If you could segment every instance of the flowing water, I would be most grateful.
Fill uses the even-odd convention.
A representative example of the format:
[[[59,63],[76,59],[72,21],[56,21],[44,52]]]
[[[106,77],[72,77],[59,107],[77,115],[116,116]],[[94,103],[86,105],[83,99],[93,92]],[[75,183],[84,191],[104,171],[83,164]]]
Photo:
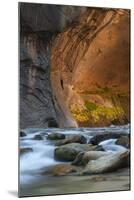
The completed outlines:
[[[118,134],[119,133],[129,134],[130,129],[129,125],[119,126],[112,126],[108,127],[96,128],[76,128],[64,129],[54,128],[42,129],[30,128],[23,130],[26,132],[27,136],[20,138],[20,148],[32,148],[33,151],[25,153],[20,156],[20,196],[42,195],[72,193],[76,193],[80,192],[81,184],[85,186],[81,192],[86,192],[91,191],[87,187],[87,181],[85,177],[75,177],[71,176],[61,177],[55,177],[44,175],[42,175],[42,172],[48,169],[48,168],[61,162],[56,161],[54,158],[54,153],[55,145],[53,141],[47,140],[47,135],[53,132],[64,133],[66,136],[80,134],[86,137],[88,143],[94,135],[98,133],[113,132]],[[105,151],[116,152],[121,151],[126,148],[115,144],[116,139],[110,139],[101,142],[100,145],[102,145]],[[43,136],[43,140],[34,140],[34,136],[39,134]],[[101,192],[104,188],[99,187]],[[92,191],[97,191],[97,189],[91,190]],[[111,190],[114,190],[113,186]],[[71,187],[69,186],[71,182]],[[117,183],[115,188],[117,188]],[[94,186],[95,188],[99,186]],[[108,181],[107,184],[108,187]],[[128,180],[127,183],[128,185]]]

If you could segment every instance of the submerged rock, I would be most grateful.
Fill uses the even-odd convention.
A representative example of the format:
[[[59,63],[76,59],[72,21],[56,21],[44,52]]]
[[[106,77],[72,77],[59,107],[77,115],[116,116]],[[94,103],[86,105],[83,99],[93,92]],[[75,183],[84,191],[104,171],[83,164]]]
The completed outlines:
[[[121,136],[116,142],[117,145],[119,145],[123,146],[127,148],[130,148],[130,140],[129,136]]]
[[[86,144],[87,142],[87,140],[84,136],[80,135],[74,135],[76,136],[71,136],[63,140],[56,143],[57,146],[59,146],[70,143],[75,143]]]
[[[78,154],[79,153],[85,151],[96,150],[100,148],[100,147],[94,145],[88,144],[83,144],[73,143],[69,143],[71,144],[67,144],[62,146],[55,149],[54,155],[56,160],[65,161],[73,161],[76,157]]]
[[[66,163],[68,164],[59,164],[53,167],[46,172],[45,171],[45,175],[47,172],[47,174],[51,174],[55,176],[59,176],[75,173],[78,171],[78,167],[74,166],[71,166],[73,165]]]
[[[43,136],[39,134],[37,135],[35,135],[33,139],[36,140],[43,140]]]
[[[20,133],[20,137],[24,137],[28,135],[23,131],[21,129]]]
[[[48,135],[47,139],[52,140],[56,140],[65,139],[65,135],[61,133],[52,133],[48,134]]]
[[[20,155],[22,155],[26,153],[33,152],[33,149],[28,147],[26,148],[21,148],[20,151]]]
[[[86,152],[81,152],[77,155],[75,159],[72,163],[72,165],[77,165],[77,166],[81,165],[85,165],[91,160],[95,160],[103,156],[106,156],[110,154],[109,152],[101,151],[88,151]]]
[[[115,171],[121,168],[128,167],[129,165],[129,160],[130,152],[128,151],[124,151],[126,152],[120,152],[115,154],[111,154],[107,156],[100,157],[99,159],[90,161],[85,168],[82,173],[83,174],[98,174],[102,173],[111,172]]]

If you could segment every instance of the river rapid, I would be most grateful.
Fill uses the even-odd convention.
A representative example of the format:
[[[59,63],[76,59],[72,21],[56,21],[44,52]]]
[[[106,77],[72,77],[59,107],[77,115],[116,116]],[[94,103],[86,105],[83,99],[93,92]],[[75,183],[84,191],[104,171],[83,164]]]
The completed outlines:
[[[124,171],[119,172],[118,177],[116,172],[113,174],[109,174],[107,181],[102,181],[96,182],[91,179],[99,176],[83,176],[79,177],[75,176],[70,176],[56,177],[48,175],[42,175],[42,171],[43,172],[52,166],[56,165],[64,162],[56,161],[54,158],[54,150],[56,147],[54,142],[47,139],[47,135],[53,132],[63,133],[67,136],[80,134],[86,137],[88,143],[92,137],[97,133],[119,133],[130,134],[130,124],[122,126],[115,126],[111,125],[110,127],[90,128],[68,128],[70,129],[50,128],[45,129],[31,128],[22,130],[26,133],[26,137],[20,137],[20,148],[32,148],[31,153],[30,151],[21,155],[20,156],[20,160],[19,164],[20,170],[20,175],[19,179],[20,187],[20,196],[44,195],[48,195],[70,193],[88,192],[117,190],[123,190],[130,189],[124,186],[129,184],[129,174],[128,169]],[[102,145],[105,151],[114,152],[118,152],[126,149],[125,147],[115,144],[116,139],[111,139],[103,141],[98,145]],[[34,140],[35,135],[39,135],[40,134],[43,138],[43,140]],[[105,177],[107,175],[100,175],[101,176]],[[88,182],[88,187],[86,186]]]

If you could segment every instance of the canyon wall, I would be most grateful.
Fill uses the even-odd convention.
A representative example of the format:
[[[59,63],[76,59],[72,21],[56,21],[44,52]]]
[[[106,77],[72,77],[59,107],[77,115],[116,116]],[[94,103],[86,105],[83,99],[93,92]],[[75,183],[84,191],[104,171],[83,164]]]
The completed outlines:
[[[79,22],[79,18],[86,8],[82,7],[77,7],[77,9],[74,7],[50,5],[45,4],[23,3],[19,3],[20,27],[19,33],[20,39],[20,128],[37,127],[52,127],[67,126],[75,127],[78,125],[68,110],[61,106],[58,113],[57,112],[53,98],[50,79],[51,61],[51,49],[53,45],[54,38],[68,26],[74,20]],[[61,119],[64,121],[64,124],[60,123]]]
[[[71,25],[64,31],[57,36],[52,48],[51,59],[51,79],[55,96],[55,101],[60,102],[62,101],[70,111],[76,120],[79,126],[103,126],[113,124],[124,124],[129,122],[129,94],[130,90],[129,85],[130,63],[130,54],[129,50],[130,46],[130,35],[129,28],[130,24],[129,20],[130,14],[128,10],[116,9],[98,9],[94,8],[92,9],[88,9],[82,14],[79,22]]]
[[[92,126],[100,126],[114,124],[123,124],[129,122],[129,73],[130,65],[129,60],[130,54],[129,50],[130,46],[129,29],[130,24],[129,22],[130,14],[128,10],[116,9],[103,9],[69,6],[63,6],[27,3],[20,3],[19,9],[20,13],[20,128],[35,127],[63,127]]]

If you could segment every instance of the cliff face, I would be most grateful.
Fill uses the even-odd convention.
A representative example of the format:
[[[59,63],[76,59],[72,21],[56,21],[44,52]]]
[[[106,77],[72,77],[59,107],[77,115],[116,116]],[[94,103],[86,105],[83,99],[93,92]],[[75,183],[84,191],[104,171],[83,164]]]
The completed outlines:
[[[76,10],[75,7],[68,7],[52,5],[37,4],[25,3],[20,3],[20,61],[20,128],[35,127],[59,127],[61,118],[64,122],[64,126],[76,126],[77,124],[73,118],[66,116],[64,109],[64,107],[60,107],[59,114],[57,112],[53,98],[50,79],[51,62],[50,61],[51,50],[52,44],[54,39],[58,33],[64,30],[64,28],[74,20],[77,21],[79,20],[79,16],[84,12],[85,8],[76,7],[78,8]],[[60,115],[60,118],[56,117]]]
[[[23,127],[44,127],[52,124],[57,127],[56,115],[55,110],[53,104],[51,87],[50,86],[50,81],[49,77],[50,71],[49,61],[50,53],[49,48],[50,50],[50,44],[45,41],[42,40],[42,34],[39,34],[30,33],[22,35],[21,36],[21,41],[20,64],[20,99],[21,97],[20,106],[20,126]]]
[[[129,11],[118,9],[114,10],[110,9],[88,9],[81,16],[80,20],[78,23],[71,25],[63,32],[58,35],[52,48],[51,61],[52,59],[51,68],[51,77],[53,89],[56,97],[55,98],[57,102],[64,102],[65,105],[70,111],[80,126],[100,126],[114,124],[121,124],[129,122],[129,68],[130,70],[129,61],[129,33]]]
[[[108,125],[112,123],[119,124],[129,122],[129,16],[129,11],[118,9],[115,10],[68,6],[63,6],[36,4],[20,3],[20,128],[33,127],[59,127],[96,126]]]

